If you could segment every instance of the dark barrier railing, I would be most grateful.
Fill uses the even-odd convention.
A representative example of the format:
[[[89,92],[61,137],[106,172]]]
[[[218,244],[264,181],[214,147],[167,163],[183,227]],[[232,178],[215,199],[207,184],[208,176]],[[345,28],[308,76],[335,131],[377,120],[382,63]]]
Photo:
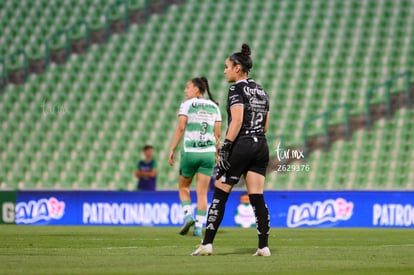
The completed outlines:
[[[391,91],[392,83],[396,80],[400,78],[406,77],[407,95],[407,107],[411,107],[411,82],[410,84],[411,78],[411,71],[406,71],[393,76],[384,82],[377,85],[373,87],[366,92],[365,102],[366,108],[366,123],[367,127],[371,127],[371,102],[372,94],[377,91],[382,87],[386,87],[386,105],[387,119],[391,118]]]
[[[329,119],[332,113],[336,112],[343,108],[345,111],[345,132],[347,140],[350,136],[349,109],[349,105],[346,103],[343,104],[339,104],[329,109],[323,113],[317,115],[305,121],[302,129],[303,143],[303,153],[306,159],[307,149],[307,131],[310,124],[315,121],[319,119],[323,119],[324,144],[324,149],[326,150],[330,147],[329,140]]]
[[[45,42],[45,66],[47,69],[50,59],[50,42],[63,36],[65,37],[64,47],[65,53],[65,58],[66,60],[70,53],[70,43],[69,32],[70,32],[74,30],[83,26],[85,26],[85,34],[84,38],[86,43],[87,48],[89,45],[89,26],[87,22],[83,20],[79,20],[68,28],[60,30],[52,34]]]
[[[89,23],[84,20],[78,20],[76,23],[65,29],[59,30],[51,35],[44,41],[45,49],[45,54],[44,58],[45,62],[45,68],[47,68],[50,62],[50,43],[56,39],[58,39],[63,35],[65,40],[63,46],[65,53],[65,59],[70,55],[70,44],[71,40],[68,33],[82,26],[85,26],[85,36],[84,36],[87,49],[90,44],[90,32]],[[125,30],[127,31],[129,26],[129,20],[128,16],[129,10],[129,0],[120,0],[110,5],[109,5],[105,12],[105,22],[104,31],[106,40],[108,40],[110,32],[110,15],[113,10],[122,6],[124,6],[124,16],[123,14]],[[23,63],[24,76],[25,82],[28,75],[28,59],[25,50],[19,50],[8,56],[0,57],[0,64],[2,65],[1,80],[0,87],[4,88],[7,84],[7,66],[6,61],[12,59],[16,55],[24,55],[24,65]],[[170,1],[166,0],[145,0],[143,8],[146,22],[149,19],[150,5],[160,2],[162,11],[166,10]]]
[[[105,39],[107,40],[109,39],[110,29],[110,15],[112,11],[119,8],[119,7],[124,6],[124,23],[125,31],[128,31],[128,23],[129,25],[128,18],[128,0],[122,0],[112,4],[106,9],[105,16]]]
[[[20,57],[18,56],[23,56],[23,65],[22,63],[24,81],[26,81],[28,74],[28,60],[27,55],[24,50],[20,49],[13,53],[9,56],[7,56],[1,59],[2,69],[2,81],[1,85],[3,89],[6,86],[7,82],[8,73],[7,70],[7,61],[10,60],[15,60],[13,59]]]

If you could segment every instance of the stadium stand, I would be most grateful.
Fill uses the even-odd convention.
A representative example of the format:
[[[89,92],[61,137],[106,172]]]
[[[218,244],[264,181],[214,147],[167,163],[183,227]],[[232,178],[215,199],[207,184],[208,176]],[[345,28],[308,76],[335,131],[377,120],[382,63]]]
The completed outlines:
[[[182,91],[187,80],[194,76],[204,75],[211,81],[211,88],[219,102],[224,102],[228,86],[222,75],[224,59],[246,41],[252,46],[254,65],[252,74],[269,92],[271,99],[271,116],[268,136],[273,158],[281,136],[286,147],[293,148],[302,144],[302,126],[307,119],[345,102],[349,105],[351,116],[366,114],[366,91],[400,72],[413,69],[410,57],[414,56],[414,48],[409,40],[413,35],[413,6],[410,1],[287,1],[203,1],[189,0],[180,5],[170,5],[165,14],[154,14],[143,24],[131,24],[127,33],[113,33],[105,44],[91,44],[85,54],[70,54],[61,65],[52,58],[47,70],[41,75],[30,74],[23,85],[10,83],[3,88],[0,103],[1,132],[0,137],[0,189],[89,189],[132,190],[135,185],[133,171],[142,146],[149,142],[154,145],[158,162],[158,189],[175,189],[178,167],[169,167],[166,160],[170,141],[175,127],[177,110],[184,97]],[[309,164],[310,171],[284,173],[269,171],[268,188],[285,190],[320,189],[410,189],[414,180],[413,107],[395,110],[393,117],[374,121],[371,128],[361,128],[353,132],[348,141],[339,140],[331,144],[328,153],[315,149],[303,163]],[[2,31],[0,52],[4,56],[11,54],[23,45],[30,60],[44,58],[44,40],[61,28],[66,28],[79,20],[86,20],[95,34],[105,28],[105,13],[113,1],[84,1],[77,5],[78,1],[37,1],[6,1],[0,5]],[[391,94],[399,94],[407,89],[405,78],[393,82]],[[372,104],[385,102],[385,87],[373,94]],[[324,127],[319,120],[309,131],[309,135],[318,136]],[[142,2],[132,1],[128,8],[138,10]],[[339,115],[332,118],[333,125],[341,120]],[[112,20],[122,19],[122,15],[114,14]],[[19,65],[7,64],[17,70]]]

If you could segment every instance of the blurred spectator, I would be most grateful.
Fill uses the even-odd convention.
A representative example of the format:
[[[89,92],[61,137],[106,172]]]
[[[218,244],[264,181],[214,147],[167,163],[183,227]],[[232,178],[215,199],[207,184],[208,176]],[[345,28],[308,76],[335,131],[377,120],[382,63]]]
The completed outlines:
[[[137,169],[135,172],[135,176],[138,180],[137,189],[141,191],[156,191],[156,162],[153,158],[153,146],[149,145],[143,146],[144,159],[139,161],[137,165]]]

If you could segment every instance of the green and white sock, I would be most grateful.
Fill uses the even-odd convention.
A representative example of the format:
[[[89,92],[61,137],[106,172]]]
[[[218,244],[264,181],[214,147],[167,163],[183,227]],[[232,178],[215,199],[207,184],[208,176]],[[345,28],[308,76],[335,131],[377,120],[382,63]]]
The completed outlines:
[[[201,210],[197,209],[196,212],[196,216],[195,227],[203,228],[203,224],[205,220],[206,215],[206,211],[205,210]]]
[[[181,204],[183,211],[185,219],[189,218],[187,217],[192,217],[193,213],[192,212],[192,202],[190,201],[183,201]]]

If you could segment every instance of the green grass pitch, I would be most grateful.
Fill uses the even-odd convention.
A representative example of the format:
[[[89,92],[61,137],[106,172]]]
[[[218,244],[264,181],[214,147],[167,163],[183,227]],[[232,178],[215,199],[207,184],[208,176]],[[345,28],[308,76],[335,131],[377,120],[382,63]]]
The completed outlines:
[[[272,228],[270,237],[271,257],[251,257],[256,250],[257,240],[255,229],[223,228],[218,232],[214,246],[214,255],[209,257],[193,257],[189,255],[200,241],[200,238],[178,235],[178,228],[146,227],[81,227],[39,226],[20,226],[2,225],[0,229],[0,274],[256,274],[340,274],[344,273],[361,274],[414,274],[414,232],[410,229],[285,229]]]

